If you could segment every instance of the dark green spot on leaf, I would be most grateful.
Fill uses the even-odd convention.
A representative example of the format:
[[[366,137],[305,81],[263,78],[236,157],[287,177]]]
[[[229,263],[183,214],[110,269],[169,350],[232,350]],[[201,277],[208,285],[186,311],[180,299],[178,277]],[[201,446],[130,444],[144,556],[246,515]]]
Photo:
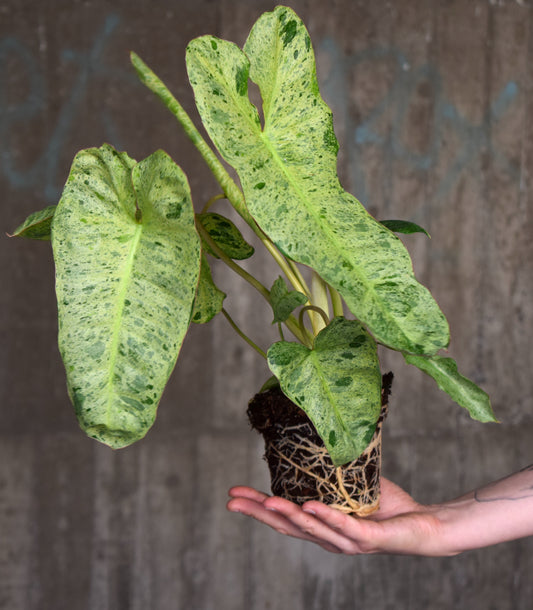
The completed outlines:
[[[248,83],[248,70],[247,66],[238,67],[235,78],[236,90],[239,95],[243,96],[247,93]]]
[[[287,46],[294,38],[297,32],[297,22],[294,20],[289,20],[284,26],[282,30],[283,42],[284,46]]]

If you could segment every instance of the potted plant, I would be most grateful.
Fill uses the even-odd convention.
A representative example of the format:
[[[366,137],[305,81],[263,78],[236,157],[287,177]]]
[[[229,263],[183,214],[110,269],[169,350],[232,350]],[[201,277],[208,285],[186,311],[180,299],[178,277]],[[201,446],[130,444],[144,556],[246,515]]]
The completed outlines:
[[[59,204],[31,215],[13,234],[52,241],[56,271],[60,351],[66,370],[68,391],[81,426],[87,434],[117,450],[142,438],[154,422],[157,407],[190,323],[205,323],[221,312],[241,336],[266,360],[273,376],[249,405],[251,423],[265,435],[274,492],[300,502],[315,496],[346,511],[364,515],[377,509],[379,494],[380,438],[392,376],[380,374],[377,344],[402,352],[406,361],[424,371],[476,420],[495,421],[487,394],[459,373],[453,359],[437,354],[449,344],[448,322],[428,290],[415,279],[409,254],[395,233],[424,231],[414,223],[376,220],[340,184],[336,173],[337,145],[330,111],[319,94],[311,38],[296,13],[283,6],[262,15],[254,25],[242,50],[232,43],[209,35],[196,38],[187,47],[187,69],[202,122],[217,151],[239,176],[239,187],[169,90],[135,53],[130,57],[139,76],[177,118],[220,184],[222,193],[209,200],[202,211],[195,214],[186,175],[161,149],[139,163],[107,144],[77,153]],[[226,263],[270,303],[281,338],[265,352],[242,332],[223,307],[225,294],[212,282],[211,264]],[[238,261],[251,256],[254,251],[231,220],[212,210],[219,198],[226,198],[281,268],[267,286],[242,268]],[[256,83],[263,99],[260,110],[249,101],[248,81]]]

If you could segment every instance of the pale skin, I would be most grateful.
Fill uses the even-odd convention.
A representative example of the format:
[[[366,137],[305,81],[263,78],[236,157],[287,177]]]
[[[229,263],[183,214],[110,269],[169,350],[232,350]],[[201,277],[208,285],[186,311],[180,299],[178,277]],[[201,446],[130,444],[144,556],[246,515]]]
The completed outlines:
[[[514,474],[473,491],[456,499],[438,504],[426,505],[420,504],[398,486],[383,477],[381,483],[381,501],[379,510],[367,518],[354,518],[314,500],[300,507],[279,497],[273,497],[249,487],[233,487],[229,493],[228,511],[249,515],[283,534],[312,542],[331,552],[351,555],[379,553],[430,556],[452,556],[470,550],[533,535],[533,464]]]

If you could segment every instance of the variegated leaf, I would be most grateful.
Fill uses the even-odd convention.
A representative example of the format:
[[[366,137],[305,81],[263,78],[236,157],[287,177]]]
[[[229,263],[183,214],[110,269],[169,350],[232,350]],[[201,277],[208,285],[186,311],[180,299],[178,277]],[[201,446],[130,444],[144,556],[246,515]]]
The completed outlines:
[[[69,392],[81,426],[87,434],[114,448],[123,447],[143,437],[153,423],[163,390],[173,368],[189,323],[200,267],[200,241],[194,226],[194,217],[189,188],[185,175],[164,152],[158,151],[140,163],[106,145],[100,148],[81,151],[75,158],[52,224],[52,242],[56,267],[56,285],[59,319],[59,348],[65,364]]]
[[[407,363],[414,365],[433,378],[437,383],[439,388],[445,392],[456,402],[467,410],[472,418],[484,422],[496,422],[489,397],[484,391],[473,382],[459,373],[456,362],[452,358],[437,356],[427,357],[404,354]]]
[[[226,294],[219,289],[215,284],[212,278],[211,270],[206,256],[202,255],[200,276],[191,319],[193,323],[201,324],[209,322],[212,318],[222,310],[223,304]]]
[[[22,237],[32,239],[47,241],[51,240],[51,225],[56,207],[54,204],[39,211],[30,214],[22,224],[16,228],[11,237]]]
[[[381,408],[381,379],[376,344],[359,322],[338,317],[316,336],[314,348],[311,350],[301,344],[283,341],[274,344],[268,351],[268,361],[270,369],[279,380],[282,391],[308,415],[325,444],[334,464],[339,466],[355,459],[364,451],[374,433]]]
[[[236,169],[242,184],[248,208],[259,225],[285,255],[311,267],[343,296],[349,308],[369,329],[377,340],[393,348],[415,353],[432,354],[449,343],[448,323],[428,290],[415,280],[410,258],[401,241],[389,230],[370,216],[359,202],[341,187],[336,171],[338,145],[333,130],[331,113],[319,94],[314,56],[309,36],[303,24],[290,8],[278,7],[272,12],[263,14],[252,29],[243,51],[233,44],[207,35],[192,41],[187,50],[187,67],[199,111],[206,130],[224,158]],[[263,102],[264,128],[257,111],[248,98],[248,76],[259,86]]]

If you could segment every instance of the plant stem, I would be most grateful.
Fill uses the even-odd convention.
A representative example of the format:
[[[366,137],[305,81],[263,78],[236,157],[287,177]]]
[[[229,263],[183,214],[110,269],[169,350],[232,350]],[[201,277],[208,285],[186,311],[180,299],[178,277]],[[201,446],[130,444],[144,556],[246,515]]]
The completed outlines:
[[[132,52],[130,55],[132,63],[140,79],[163,103],[179,122],[187,135],[200,153],[223,190],[225,195],[237,212],[251,228],[274,258],[292,284],[296,289],[309,296],[310,294],[302,278],[295,274],[292,268],[282,256],[272,242],[261,230],[253,218],[247,210],[244,195],[213,151],[204,139],[185,110],[157,75],[142,61],[138,55]]]
[[[221,186],[227,198],[241,216],[260,238],[264,238],[264,236],[246,207],[243,193],[233,180],[221,162],[204,139],[185,110],[157,75],[141,60],[139,56],[132,52],[130,56],[133,65],[140,79],[163,103],[179,122],[187,135],[204,159],[214,176]]]
[[[299,271],[295,274],[295,265],[291,265],[289,261],[283,256],[272,242],[263,240],[263,243],[269,252],[283,271],[294,288],[306,295],[310,300],[311,296],[311,293]]]
[[[226,198],[225,194],[221,193],[219,193],[208,200],[204,206],[201,212],[203,214],[208,212],[208,211],[215,202],[221,199],[225,199]]]
[[[270,292],[262,283],[237,264],[223,252],[205,229],[201,223],[197,219],[196,224],[197,230],[201,237],[224,263],[249,283],[269,302]]]
[[[233,320],[226,310],[223,307],[221,311],[237,334],[249,345],[265,359],[267,359],[267,354],[241,330]]]
[[[299,319],[299,324],[303,331],[304,328],[303,321],[303,316],[306,312],[311,311],[315,312],[321,316],[324,323],[322,328],[325,328],[330,322],[328,317],[325,311],[319,307],[313,305],[309,305],[304,307],[300,310]]]
[[[311,311],[321,313],[321,318],[315,313],[311,313],[311,322],[315,336],[329,323],[329,305],[326,284],[314,269],[312,275],[312,305],[319,309],[311,309]]]
[[[229,257],[225,254],[211,237],[200,222],[196,218],[196,228],[202,239],[208,244],[211,249],[226,265],[250,284],[270,303],[270,291],[257,279],[237,264]],[[308,346],[312,345],[312,336],[309,335],[306,329],[302,330],[295,318],[292,315],[285,323],[289,329],[300,342]]]
[[[298,267],[296,263],[290,259],[286,259],[287,262],[294,274],[299,280],[300,284],[303,288],[303,293],[310,298],[311,296],[311,292],[307,285],[307,284]]]
[[[328,284],[328,289],[330,294],[334,316],[344,316],[344,311],[343,302],[341,297],[337,290]]]

